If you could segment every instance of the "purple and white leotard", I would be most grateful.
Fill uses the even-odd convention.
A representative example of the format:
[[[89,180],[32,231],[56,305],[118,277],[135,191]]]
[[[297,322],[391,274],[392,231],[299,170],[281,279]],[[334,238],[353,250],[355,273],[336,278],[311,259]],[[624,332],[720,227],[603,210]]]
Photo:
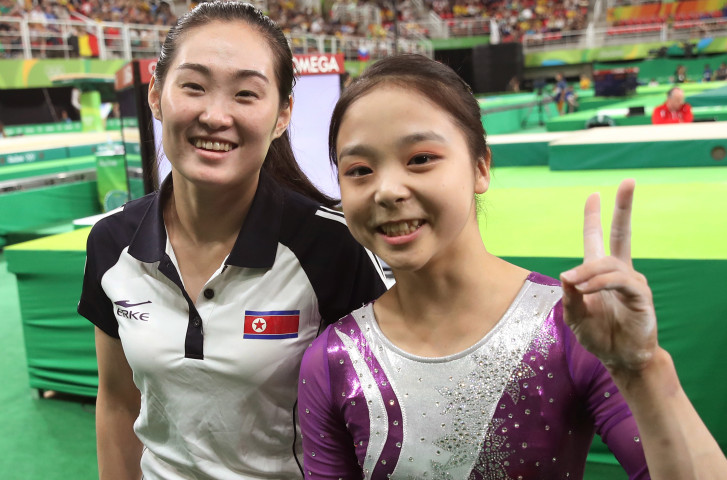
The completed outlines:
[[[485,337],[463,352],[440,358],[418,357],[398,349],[381,333],[369,303],[328,328],[305,353],[299,381],[299,416],[303,439],[306,478],[486,479],[583,478],[586,456],[595,431],[616,455],[631,479],[649,478],[636,424],[629,409],[603,365],[579,344],[562,319],[561,288],[553,279],[532,272],[502,319]]]

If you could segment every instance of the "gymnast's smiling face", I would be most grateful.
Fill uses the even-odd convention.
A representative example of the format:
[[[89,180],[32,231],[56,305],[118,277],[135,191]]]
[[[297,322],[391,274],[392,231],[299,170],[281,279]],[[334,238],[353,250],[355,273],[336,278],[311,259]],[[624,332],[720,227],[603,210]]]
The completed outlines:
[[[460,251],[468,251],[470,237],[480,240],[475,213],[475,193],[485,193],[489,182],[488,165],[485,159],[474,162],[463,131],[449,113],[420,93],[400,86],[383,83],[352,103],[343,117],[336,145],[343,208],[351,231],[358,241],[381,257],[396,271],[413,271],[433,266]]]

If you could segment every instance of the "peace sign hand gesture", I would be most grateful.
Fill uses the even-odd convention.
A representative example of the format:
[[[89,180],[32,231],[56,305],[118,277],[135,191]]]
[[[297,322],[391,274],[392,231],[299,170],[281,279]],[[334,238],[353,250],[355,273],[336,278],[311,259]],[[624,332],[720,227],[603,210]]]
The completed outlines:
[[[584,215],[584,259],[583,264],[562,274],[564,319],[582,345],[597,357],[612,372],[639,372],[652,360],[657,349],[656,320],[651,291],[644,276],[633,269],[631,255],[631,213],[635,182],[630,179],[622,182],[618,188],[611,229],[610,242],[611,255],[605,255],[600,213],[600,199],[597,193],[587,198]]]

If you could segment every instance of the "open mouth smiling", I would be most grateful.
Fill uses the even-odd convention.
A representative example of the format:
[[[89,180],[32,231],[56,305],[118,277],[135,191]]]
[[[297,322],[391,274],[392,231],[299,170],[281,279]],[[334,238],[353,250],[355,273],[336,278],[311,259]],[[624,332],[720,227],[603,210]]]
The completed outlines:
[[[389,237],[394,237],[406,235],[413,233],[424,225],[425,221],[420,219],[410,220],[395,222],[391,222],[380,225],[377,229],[379,232]]]
[[[196,148],[198,148],[213,151],[222,151],[226,152],[231,150],[237,147],[236,144],[223,141],[215,140],[208,140],[200,138],[191,138],[190,143]]]

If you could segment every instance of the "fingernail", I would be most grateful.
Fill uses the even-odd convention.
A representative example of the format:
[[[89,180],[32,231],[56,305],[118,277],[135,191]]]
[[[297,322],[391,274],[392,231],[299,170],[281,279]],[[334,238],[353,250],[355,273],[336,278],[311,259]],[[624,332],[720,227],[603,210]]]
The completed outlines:
[[[572,282],[575,274],[573,270],[568,270],[568,271],[561,273],[561,279],[563,279],[569,282]]]

